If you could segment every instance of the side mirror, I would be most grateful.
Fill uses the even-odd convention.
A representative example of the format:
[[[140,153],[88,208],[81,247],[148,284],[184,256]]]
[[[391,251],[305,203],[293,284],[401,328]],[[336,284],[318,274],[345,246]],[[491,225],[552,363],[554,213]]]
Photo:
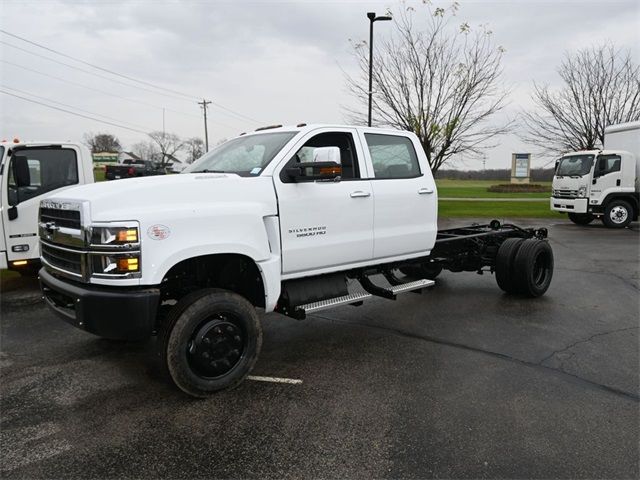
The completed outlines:
[[[12,162],[12,166],[14,181],[17,188],[31,186],[30,172],[27,157],[25,156],[14,155],[11,161]]]
[[[287,168],[286,171],[287,176],[295,181],[306,181],[338,179],[342,174],[342,166],[338,163],[328,161],[330,162],[310,162],[300,163]]]
[[[341,158],[340,151],[339,147],[331,146],[329,147],[319,147],[314,149],[313,154],[313,162],[333,162],[339,165],[341,164]]]
[[[15,219],[18,218],[18,211],[17,206],[13,205],[15,206],[11,206],[7,211],[8,218],[10,221]]]

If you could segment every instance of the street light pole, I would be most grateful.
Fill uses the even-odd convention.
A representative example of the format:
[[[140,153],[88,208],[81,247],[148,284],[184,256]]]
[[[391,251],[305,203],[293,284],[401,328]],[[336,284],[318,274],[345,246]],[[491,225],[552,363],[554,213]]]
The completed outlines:
[[[373,25],[375,21],[388,21],[393,19],[389,16],[376,16],[375,12],[368,12],[366,17],[370,20],[369,51],[369,74],[368,97],[368,126],[371,127],[372,121],[372,83],[373,61]]]

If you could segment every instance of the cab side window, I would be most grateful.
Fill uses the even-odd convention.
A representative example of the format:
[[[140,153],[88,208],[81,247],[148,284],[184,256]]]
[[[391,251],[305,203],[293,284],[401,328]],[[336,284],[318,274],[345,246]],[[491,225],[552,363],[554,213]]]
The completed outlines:
[[[73,185],[78,183],[78,174],[76,154],[74,150],[68,149],[46,149],[31,148],[17,150],[12,157],[8,169],[8,194],[13,205],[65,186]],[[30,179],[30,185],[17,188],[14,181],[13,162],[16,157],[26,157],[29,169]]]
[[[352,134],[347,132],[329,132],[316,135],[307,141],[294,155],[282,171],[284,175],[286,168],[294,166],[298,163],[304,163],[313,161],[315,149],[323,147],[338,147],[340,151],[340,159],[342,170],[341,180],[360,179],[360,174],[357,155]],[[289,182],[288,177],[281,176],[282,182]]]
[[[620,171],[621,167],[621,157],[618,155],[600,155],[597,162],[595,172],[596,176],[602,176],[611,173]]]
[[[403,178],[413,178],[421,175],[418,159],[412,142],[408,137],[401,136],[378,134],[365,134],[373,166],[375,178],[380,179]]]

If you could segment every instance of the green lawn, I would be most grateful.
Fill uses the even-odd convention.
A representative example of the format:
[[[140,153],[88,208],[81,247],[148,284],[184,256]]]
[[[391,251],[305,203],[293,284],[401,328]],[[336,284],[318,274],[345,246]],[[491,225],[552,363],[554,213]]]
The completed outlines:
[[[564,215],[550,210],[548,202],[490,202],[484,201],[480,202],[464,201],[440,201],[439,203],[439,217],[443,218],[452,217],[471,217],[494,218],[502,218],[506,217],[519,218],[533,217],[538,218],[554,218],[559,219],[566,218]]]
[[[559,219],[566,218],[564,215],[551,211],[548,202],[537,201],[527,202],[453,201],[439,200],[439,216],[443,218],[454,217],[505,218],[503,217],[520,218],[532,217],[537,218],[555,218]],[[525,198],[538,199],[549,198],[550,193],[496,193],[486,191],[490,186],[509,182],[503,181],[469,180],[436,180],[439,198]],[[550,182],[536,182],[546,186],[551,187]]]
[[[476,180],[436,180],[439,197],[450,198],[549,198],[550,193],[502,193],[488,192],[487,190],[490,186],[509,183],[508,181]],[[536,183],[547,186],[551,189],[551,182],[536,182]]]

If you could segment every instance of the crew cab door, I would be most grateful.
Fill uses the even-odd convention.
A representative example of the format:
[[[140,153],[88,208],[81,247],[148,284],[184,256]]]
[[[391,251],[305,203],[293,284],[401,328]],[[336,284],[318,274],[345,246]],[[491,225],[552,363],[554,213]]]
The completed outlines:
[[[367,177],[363,159],[363,152],[355,130],[347,128],[339,129],[317,129],[302,137],[293,148],[291,157],[281,162],[273,176],[278,199],[281,235],[282,257],[282,270],[284,275],[336,270],[341,266],[371,260],[373,253],[373,200],[370,182]],[[286,169],[300,163],[313,161],[315,148],[339,147],[342,175],[337,180],[309,181],[294,181],[287,174]]]
[[[386,133],[364,130],[361,134],[367,151],[366,155],[372,175],[371,182],[374,199],[374,258],[379,259],[400,256],[420,256],[428,253],[434,245],[437,232],[437,191],[428,163],[421,146],[413,136],[402,132]]]
[[[39,258],[38,227],[38,214],[40,200],[53,192],[79,183],[79,153],[75,148],[47,147],[19,147],[12,149],[11,156],[7,156],[3,169],[1,190],[2,216],[6,246],[6,255],[9,262],[25,259]],[[27,161],[29,173],[29,185],[17,187],[14,174],[14,165],[21,159]]]

